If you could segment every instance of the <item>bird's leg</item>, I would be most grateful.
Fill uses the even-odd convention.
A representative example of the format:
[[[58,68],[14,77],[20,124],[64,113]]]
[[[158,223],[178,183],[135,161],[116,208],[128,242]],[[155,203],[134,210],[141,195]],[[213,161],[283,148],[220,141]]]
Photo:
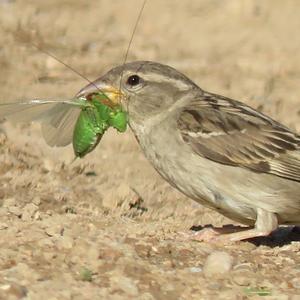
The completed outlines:
[[[245,230],[241,232],[233,233],[230,234],[217,237],[218,240],[222,240],[232,242],[263,236],[267,236],[272,233],[272,232],[278,228],[278,220],[276,214],[274,213],[269,212],[258,207],[257,212],[257,217],[255,225],[255,227],[251,229]]]
[[[266,236],[278,228],[278,222],[276,214],[269,212],[259,208],[257,211],[257,217],[256,222],[254,228],[249,229],[249,227],[233,227],[229,234],[230,228],[223,227],[225,228],[206,228],[200,231],[193,235],[192,239],[201,241],[216,242],[220,241],[225,242],[234,242],[246,239],[262,236]]]

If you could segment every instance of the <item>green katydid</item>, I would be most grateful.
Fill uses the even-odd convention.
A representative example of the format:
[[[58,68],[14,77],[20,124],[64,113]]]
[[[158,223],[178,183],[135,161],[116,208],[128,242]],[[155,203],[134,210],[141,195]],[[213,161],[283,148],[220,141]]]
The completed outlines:
[[[97,93],[90,96],[89,98],[90,106],[83,108],[77,120],[74,131],[73,138],[73,145],[74,151],[76,156],[81,157],[93,150],[97,145],[105,132],[109,127],[113,127],[120,132],[124,132],[127,127],[127,118],[126,114],[119,106],[112,108],[102,103],[102,101],[108,100],[104,94]]]
[[[124,132],[127,127],[127,114],[122,109],[120,105],[116,106],[106,105],[110,102],[107,96],[99,91],[99,93],[91,94],[87,98],[81,97],[68,100],[46,100],[36,99],[25,102],[21,102],[4,104],[0,104],[0,118],[13,119],[19,121],[40,121],[42,125],[42,129],[43,135],[47,143],[51,146],[65,146],[73,142],[73,148],[76,157],[82,157],[93,150],[99,143],[103,135],[109,127],[113,127],[120,132]]]

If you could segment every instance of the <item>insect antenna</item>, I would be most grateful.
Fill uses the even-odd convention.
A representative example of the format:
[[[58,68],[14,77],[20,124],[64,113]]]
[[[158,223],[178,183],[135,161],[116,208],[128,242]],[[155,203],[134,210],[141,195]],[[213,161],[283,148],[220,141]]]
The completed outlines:
[[[120,78],[119,87],[119,91],[121,91],[121,85],[123,77],[125,64],[126,64],[131,46],[139,23],[146,4],[147,0],[144,0],[141,7],[132,32],[127,48],[125,54],[122,65],[122,70]],[[129,109],[129,103],[127,100],[127,107],[126,107],[128,114],[127,113],[128,119],[128,123],[129,121],[129,114],[130,116]]]
[[[141,7],[139,11],[139,13],[134,26],[130,39],[126,50],[124,58],[122,65],[122,70],[120,78],[119,91],[121,90],[121,84],[123,76],[124,71],[124,67],[127,61],[127,60],[129,53],[133,40],[134,37],[139,23],[142,16],[142,14],[144,10],[147,0],[144,0]]]
[[[81,78],[88,82],[90,84],[94,86],[97,90],[103,94],[111,101],[111,100],[96,84],[87,77],[77,70],[70,65],[66,63],[52,53],[46,50],[34,43],[30,42],[30,45],[34,47],[40,51],[41,52],[47,55],[55,60],[73,72]]]

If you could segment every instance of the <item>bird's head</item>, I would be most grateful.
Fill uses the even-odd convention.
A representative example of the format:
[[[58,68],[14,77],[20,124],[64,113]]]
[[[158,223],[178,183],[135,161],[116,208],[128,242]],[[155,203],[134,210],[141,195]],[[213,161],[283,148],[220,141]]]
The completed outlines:
[[[110,70],[106,74],[85,87],[76,96],[85,96],[89,94],[94,93],[100,90],[108,96],[111,102],[115,104],[121,104],[124,109],[129,114],[129,119],[146,119],[167,109],[175,103],[179,99],[189,91],[199,88],[189,79],[184,75],[173,68],[162,64],[146,61],[137,61],[118,66]]]

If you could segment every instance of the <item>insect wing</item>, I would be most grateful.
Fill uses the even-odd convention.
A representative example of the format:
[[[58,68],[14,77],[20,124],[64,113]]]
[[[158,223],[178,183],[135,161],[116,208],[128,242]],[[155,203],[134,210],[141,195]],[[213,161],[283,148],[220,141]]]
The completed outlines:
[[[48,100],[36,99],[24,102],[8,103],[0,104],[0,117],[15,122],[26,122],[37,121],[42,124],[43,137],[50,146],[65,146],[71,143],[72,141],[73,130],[82,107],[87,105],[83,99],[59,100]]]
[[[51,113],[52,117],[50,117],[42,122],[42,133],[44,138],[48,145],[61,147],[66,146],[72,142],[74,129],[77,120],[80,114],[81,110],[76,107],[58,104],[52,109]]]

